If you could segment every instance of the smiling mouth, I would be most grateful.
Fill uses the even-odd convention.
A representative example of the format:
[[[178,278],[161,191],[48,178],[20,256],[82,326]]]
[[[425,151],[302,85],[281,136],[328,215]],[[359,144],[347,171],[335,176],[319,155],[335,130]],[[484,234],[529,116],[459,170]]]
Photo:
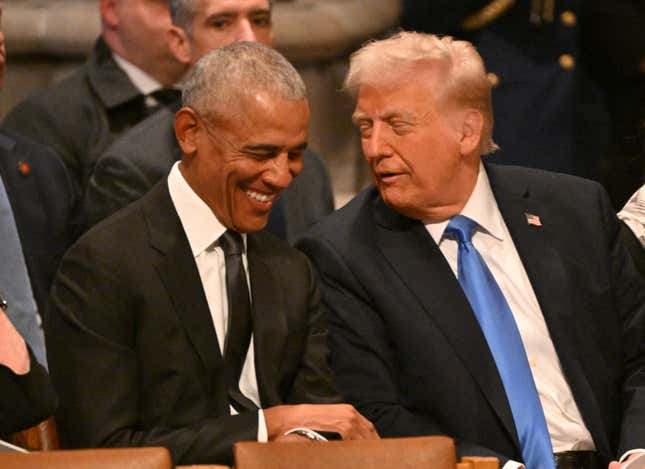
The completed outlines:
[[[251,190],[247,190],[246,195],[251,199],[257,202],[270,206],[276,197],[276,194],[268,195],[270,194],[265,194]]]

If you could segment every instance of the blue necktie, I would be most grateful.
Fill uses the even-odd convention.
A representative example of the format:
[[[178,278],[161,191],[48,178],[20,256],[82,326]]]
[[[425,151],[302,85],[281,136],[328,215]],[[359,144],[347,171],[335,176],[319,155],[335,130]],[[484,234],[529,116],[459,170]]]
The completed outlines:
[[[444,233],[458,239],[458,280],[477,318],[495,362],[508,398],[519,439],[524,462],[528,469],[555,469],[555,463],[552,448],[544,415],[522,341],[512,313],[499,287],[484,261],[470,240],[478,223],[460,214],[451,219]]]
[[[0,233],[2,262],[0,266],[0,293],[6,300],[8,305],[6,313],[14,326],[31,348],[39,363],[47,367],[44,338],[30,282],[12,210],[4,184],[0,177]]]

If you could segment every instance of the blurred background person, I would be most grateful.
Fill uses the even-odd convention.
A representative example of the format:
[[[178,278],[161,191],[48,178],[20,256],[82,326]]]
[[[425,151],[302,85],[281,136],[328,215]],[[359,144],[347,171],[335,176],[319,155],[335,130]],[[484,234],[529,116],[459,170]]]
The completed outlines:
[[[0,294],[6,301],[6,315],[29,345],[40,363],[46,365],[45,343],[40,320],[45,317],[48,292],[61,257],[76,235],[78,228],[75,194],[64,166],[56,154],[47,148],[4,128],[0,128],[0,238],[2,242],[0,246]],[[0,87],[4,79],[6,53],[3,34],[0,30]]]
[[[62,165],[53,154],[35,144],[17,136],[0,130],[0,247],[0,372],[0,438],[38,423],[54,412],[56,399],[45,369],[38,361],[45,363],[44,341],[38,311],[43,311],[47,292],[57,263],[67,225],[66,208],[71,205],[71,189]],[[52,177],[59,176],[69,189],[67,194],[48,189],[44,177],[43,169],[52,169]],[[0,89],[3,83],[6,64],[6,52],[3,33],[0,27]],[[0,26],[2,17],[2,4],[0,4]]]
[[[178,95],[169,88],[184,74],[186,67],[174,60],[165,39],[165,34],[171,23],[166,0],[100,0],[101,33],[86,63],[70,76],[59,83],[35,94],[16,106],[4,120],[5,126],[52,147],[63,159],[80,194],[83,192],[97,156],[110,145],[117,136]]]

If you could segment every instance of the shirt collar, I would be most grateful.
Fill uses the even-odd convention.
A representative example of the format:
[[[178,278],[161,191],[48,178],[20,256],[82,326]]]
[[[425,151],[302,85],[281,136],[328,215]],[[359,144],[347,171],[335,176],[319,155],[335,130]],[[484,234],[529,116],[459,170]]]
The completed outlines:
[[[206,203],[197,195],[184,178],[179,169],[179,161],[173,165],[168,177],[168,186],[170,195],[189,242],[192,253],[196,257],[214,244],[227,229],[215,216]],[[241,234],[243,240],[246,248],[246,234]]]
[[[493,193],[490,184],[486,171],[482,163],[480,162],[478,175],[475,187],[466,204],[460,214],[466,216],[474,221],[485,231],[494,237],[500,240],[504,240],[504,234],[503,221]],[[426,228],[436,243],[439,244],[450,220],[445,220],[441,222],[425,224]]]
[[[147,95],[162,88],[162,84],[154,78],[138,67],[115,53],[113,53],[113,58],[118,65],[125,73],[136,88],[140,91],[142,95]]]

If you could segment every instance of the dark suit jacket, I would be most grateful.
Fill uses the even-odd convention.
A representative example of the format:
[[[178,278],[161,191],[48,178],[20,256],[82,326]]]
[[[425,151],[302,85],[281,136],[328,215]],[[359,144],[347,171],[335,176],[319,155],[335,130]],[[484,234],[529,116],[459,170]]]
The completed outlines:
[[[507,459],[522,460],[510,408],[492,357],[473,312],[445,258],[421,222],[407,218],[388,208],[372,187],[316,226],[299,245],[314,263],[322,279],[323,305],[328,315],[332,369],[336,372],[338,389],[374,424],[382,436],[447,434],[456,438],[459,454],[494,454],[504,463]],[[521,168],[488,166],[488,172],[493,192],[536,294],[565,375],[584,420],[605,462],[627,449],[641,447],[645,424],[645,287],[618,238],[618,223],[605,193],[597,184],[574,177]],[[540,216],[543,227],[527,225],[526,212]]]
[[[17,105],[5,118],[4,126],[51,147],[61,156],[81,194],[85,187],[95,160],[120,133],[137,123],[146,116],[145,99],[112,58],[111,52],[102,39],[98,39],[91,55],[86,63],[70,76],[59,83],[33,95]]]
[[[49,289],[61,258],[76,236],[79,223],[75,197],[70,180],[64,166],[58,157],[49,149],[3,129],[0,133],[0,173],[8,193],[36,303],[42,315],[46,308]],[[26,164],[27,172],[20,172],[19,164]]]
[[[45,369],[37,362],[30,350],[31,370],[25,375],[16,375],[9,368],[0,365],[0,390],[2,397],[0,401],[0,437],[5,437],[13,433],[31,427],[53,414],[56,404],[56,398]]]
[[[629,252],[637,269],[643,276],[645,279],[645,247],[640,242],[630,228],[622,220],[620,223],[620,236],[622,241]]]
[[[257,411],[231,417],[223,380],[222,363],[215,330],[193,256],[164,179],[145,196],[92,229],[73,246],[63,260],[52,291],[51,302],[52,309],[45,326],[51,375],[61,400],[57,422],[67,444],[75,447],[160,445],[169,448],[176,463],[232,463],[232,443],[257,438]],[[332,386],[327,361],[326,328],[319,305],[319,294],[310,264],[304,256],[266,233],[248,235],[248,256],[254,320],[253,326],[257,377],[262,408],[285,403],[330,403],[339,399]]]
[[[174,115],[171,110],[162,109],[142,122],[122,136],[98,159],[88,185],[84,204],[88,225],[92,225],[145,194],[154,184],[167,175],[172,165],[181,158],[181,152],[175,137],[173,125]],[[329,174],[322,159],[314,153],[308,150],[304,153],[304,165],[302,171],[281,195],[285,214],[287,241],[292,245],[299,236],[334,209],[333,196]]]

